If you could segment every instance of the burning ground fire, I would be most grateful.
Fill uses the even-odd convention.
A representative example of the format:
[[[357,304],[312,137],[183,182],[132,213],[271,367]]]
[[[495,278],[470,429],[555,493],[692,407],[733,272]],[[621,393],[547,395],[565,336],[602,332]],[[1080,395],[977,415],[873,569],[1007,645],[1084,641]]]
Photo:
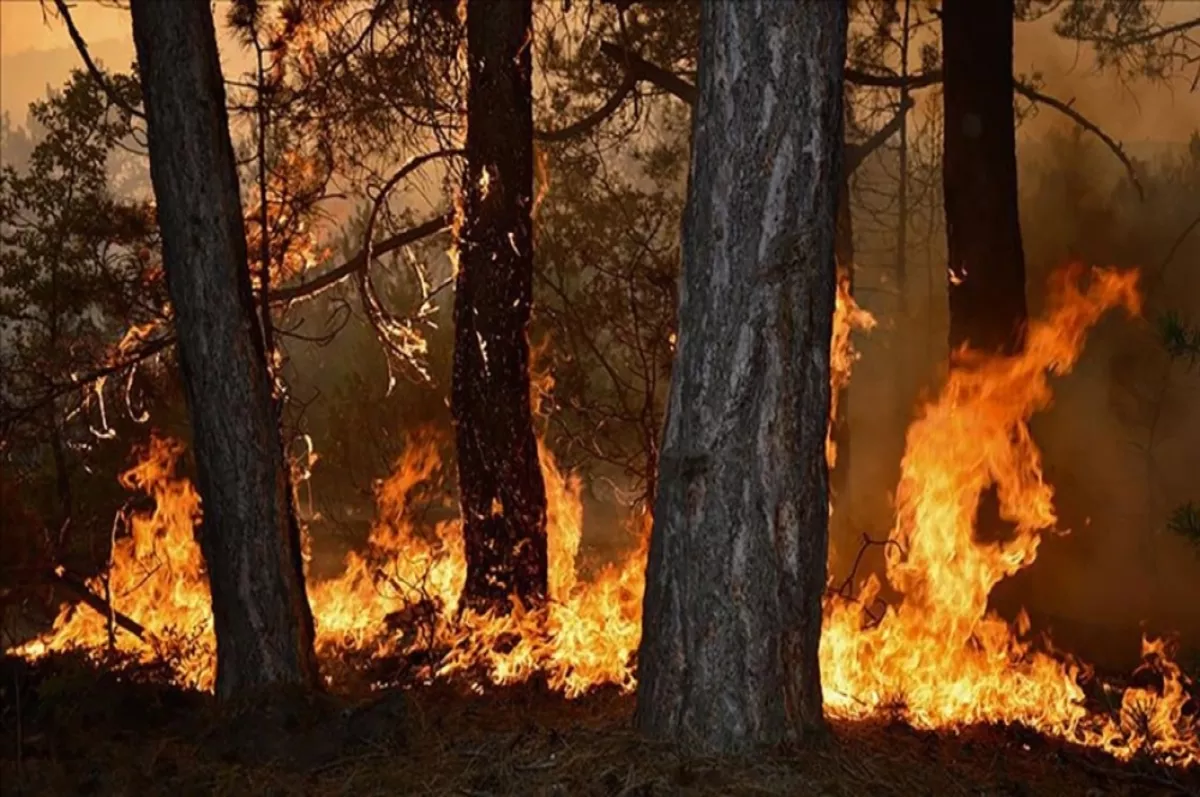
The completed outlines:
[[[1109,308],[1140,309],[1135,274],[1095,269],[1087,280],[1078,268],[1058,274],[1048,316],[1030,326],[1025,354],[1005,359],[966,355],[909,430],[896,499],[896,521],[886,545],[886,582],[902,598],[879,612],[871,610],[884,584],[872,574],[854,601],[830,593],[820,661],[829,714],[854,720],[892,712],[918,728],[941,729],[972,723],[1019,723],[1067,740],[1105,749],[1123,760],[1141,752],[1183,767],[1200,763],[1200,741],[1193,719],[1184,713],[1188,681],[1157,641],[1144,642],[1145,667],[1157,672],[1162,689],[1129,688],[1111,712],[1089,711],[1080,681],[1088,669],[1068,657],[1035,647],[1024,616],[1013,626],[987,610],[988,594],[998,582],[1034,562],[1041,534],[1056,524],[1051,493],[1027,421],[1052,399],[1047,375],[1069,373],[1080,353],[1087,332]],[[551,603],[539,613],[516,610],[503,618],[459,612],[458,599],[465,576],[465,559],[457,521],[420,529],[405,514],[413,491],[441,467],[433,440],[418,434],[377,493],[378,517],[365,550],[348,554],[339,578],[309,584],[322,660],[427,656],[426,676],[512,683],[537,675],[570,697],[602,684],[634,689],[648,520],[639,517],[634,549],[618,561],[587,572],[581,565],[582,510],[579,479],[561,472],[547,449],[540,449],[549,503]],[[210,689],[214,646],[207,586],[193,532],[201,501],[190,483],[174,472],[181,445],[159,438],[121,479],[124,487],[153,497],[155,509],[128,517],[129,534],[116,539],[107,590],[101,579],[91,585],[98,594],[110,594],[114,608],[145,625],[145,641],[118,631],[111,639],[119,649],[147,660],[166,659],[182,684]],[[48,633],[18,650],[29,658],[75,646],[102,653],[111,642],[107,618],[89,609],[66,607]],[[855,306],[843,284],[835,323],[833,383],[844,387],[855,357],[848,333],[874,321]],[[974,519],[980,496],[993,483],[997,486],[1002,516],[1017,528],[1007,541],[987,543],[975,540]]]

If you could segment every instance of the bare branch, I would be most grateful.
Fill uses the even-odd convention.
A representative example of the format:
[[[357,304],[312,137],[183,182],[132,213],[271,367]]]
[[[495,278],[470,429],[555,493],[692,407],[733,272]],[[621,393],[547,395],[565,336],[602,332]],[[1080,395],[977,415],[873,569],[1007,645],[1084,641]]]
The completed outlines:
[[[362,251],[341,265],[323,273],[313,279],[273,291],[270,298],[273,303],[285,303],[314,296],[346,278],[362,270],[366,264],[366,253]],[[376,243],[371,247],[373,256],[379,257],[438,233],[448,230],[453,222],[453,214],[447,213],[431,219],[417,226],[403,231]]]
[[[857,144],[845,144],[843,169],[846,175],[853,174],[866,158],[876,149],[881,146],[896,133],[905,122],[908,112],[914,104],[911,97],[906,97],[903,105],[892,119],[869,138]]]
[[[942,82],[943,74],[940,69],[909,76],[906,78],[899,75],[885,75],[873,74],[850,68],[846,68],[843,73],[846,81],[854,85],[877,88],[906,88],[910,90],[928,87]]]
[[[626,48],[611,42],[605,41],[600,44],[600,52],[613,61],[624,65],[630,78],[651,83],[673,95],[690,105],[695,105],[697,93],[695,86],[677,75],[644,59]]]
[[[91,57],[86,43],[76,26],[71,16],[66,0],[54,0],[57,11],[62,18],[68,30],[69,34],[89,73],[114,105],[135,118],[145,119],[144,113],[134,108],[125,101],[108,82],[103,73]]]
[[[638,81],[637,77],[631,70],[610,99],[597,109],[578,121],[559,130],[543,131],[535,131],[534,136],[535,140],[551,142],[561,142],[587,133],[612,115],[623,104],[625,100],[633,91]]]
[[[314,279],[272,292],[270,298],[273,303],[284,303],[315,295],[350,275],[360,272],[368,266],[368,259],[383,255],[449,228],[453,221],[453,215],[449,213],[436,217],[416,227],[408,229],[379,242],[369,241],[378,209],[392,188],[412,172],[429,162],[440,158],[460,156],[463,150],[451,149],[421,155],[410,160],[388,179],[373,209],[367,235],[367,244],[358,254],[342,265],[324,273]]]
[[[49,571],[48,575],[50,582],[66,589],[76,596],[83,604],[107,618],[111,618],[117,626],[132,634],[142,641],[147,643],[151,642],[150,634],[146,628],[131,618],[111,607],[107,602],[92,592],[85,584],[64,572]]]
[[[0,418],[0,429],[4,429],[39,411],[52,401],[89,386],[100,380],[129,369],[175,345],[177,339],[172,335],[147,342],[135,353],[123,360],[96,369],[83,375],[74,377],[68,382],[52,387],[43,395],[31,404],[16,407]]]
[[[1144,190],[1138,178],[1133,164],[1119,143],[1106,134],[1100,127],[1077,111],[1068,103],[1041,93],[1029,86],[1018,81],[1014,81],[1014,90],[1019,94],[1034,102],[1046,105],[1066,115],[1082,128],[1094,134],[1114,153],[1124,166],[1141,199],[1144,199]]]

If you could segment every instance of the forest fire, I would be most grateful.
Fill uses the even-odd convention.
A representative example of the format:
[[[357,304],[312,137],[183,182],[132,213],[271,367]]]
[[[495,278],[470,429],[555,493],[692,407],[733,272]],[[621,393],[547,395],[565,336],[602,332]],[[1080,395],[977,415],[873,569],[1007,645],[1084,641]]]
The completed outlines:
[[[887,545],[887,582],[902,598],[876,617],[862,610],[877,605],[883,583],[870,575],[856,601],[829,598],[821,653],[825,698],[832,716],[859,719],[890,712],[921,729],[953,728],[972,723],[1018,723],[1125,758],[1142,751],[1179,766],[1200,763],[1200,740],[1186,711],[1186,679],[1157,640],[1144,642],[1145,667],[1158,673],[1162,689],[1128,688],[1114,713],[1090,711],[1079,679],[1088,669],[1068,657],[1035,648],[1023,617],[1014,628],[987,609],[988,594],[998,582],[1035,561],[1041,533],[1055,526],[1052,489],[1045,481],[1027,420],[1052,400],[1047,375],[1069,373],[1080,354],[1088,330],[1109,308],[1140,309],[1135,274],[1095,269],[1081,287],[1081,269],[1059,273],[1047,317],[1031,325],[1025,354],[1004,360],[968,355],[910,428],[896,501],[898,518]],[[638,544],[618,561],[589,571],[581,563],[582,511],[579,480],[561,472],[545,446],[539,448],[548,495],[551,602],[544,609],[497,616],[459,610],[466,565],[458,521],[420,529],[406,510],[415,490],[441,467],[433,437],[417,435],[377,494],[377,520],[365,550],[348,554],[341,577],[309,584],[319,653],[327,664],[348,656],[382,657],[427,654],[423,678],[460,677],[476,682],[512,683],[538,675],[569,697],[603,684],[633,690],[649,518],[636,518]],[[49,633],[17,651],[29,659],[76,646],[102,654],[110,645],[148,660],[164,659],[182,684],[209,690],[213,681],[214,643],[207,585],[193,527],[200,514],[200,499],[190,483],[174,472],[181,445],[157,438],[120,481],[126,488],[154,499],[154,509],[121,516],[130,533],[115,537],[110,577],[90,585],[118,611],[144,625],[143,639],[110,626],[107,618],[89,609],[65,607]],[[842,289],[835,327],[834,382],[844,386],[854,358],[848,330],[873,323]],[[976,541],[974,521],[980,495],[991,483],[998,487],[1002,516],[1016,526],[1013,538],[997,544]]]
[[[1162,658],[1162,643],[1146,641],[1143,653],[1160,668],[1165,685],[1160,698],[1140,689],[1126,692],[1118,719],[1091,717],[1082,705],[1081,664],[1033,649],[1024,617],[1013,627],[987,610],[988,595],[998,582],[1034,562],[1042,532],[1054,527],[1053,491],[1043,478],[1040,453],[1026,424],[1033,413],[1048,406],[1051,396],[1047,375],[1068,373],[1079,357],[1087,330],[1110,308],[1140,309],[1135,274],[1094,269],[1086,291],[1079,287],[1080,269],[1068,269],[1056,275],[1049,317],[1030,325],[1026,351],[1016,358],[988,359],[969,354],[951,374],[940,395],[909,429],[896,500],[897,520],[887,545],[887,580],[903,599],[865,630],[859,604],[829,604],[821,653],[827,700],[836,713],[863,717],[891,704],[913,725],[932,728],[975,722],[1019,722],[1066,738],[1100,746],[1123,758],[1149,745],[1157,755],[1195,763],[1198,750],[1196,732],[1181,715],[1185,697],[1177,667]],[[981,493],[993,483],[998,487],[1001,515],[1016,526],[1012,539],[994,544],[976,541],[974,523]],[[882,585],[872,575],[859,598],[861,605],[873,605]],[[1137,717],[1149,720],[1139,730]]]

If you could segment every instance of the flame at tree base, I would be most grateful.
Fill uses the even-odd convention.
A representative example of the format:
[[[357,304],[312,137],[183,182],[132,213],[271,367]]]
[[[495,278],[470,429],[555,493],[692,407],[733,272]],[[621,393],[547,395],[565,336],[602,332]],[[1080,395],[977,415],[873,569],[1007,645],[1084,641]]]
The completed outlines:
[[[1089,713],[1080,681],[1087,669],[1067,658],[1034,648],[1023,616],[1015,628],[986,609],[993,586],[1034,561],[1041,534],[1056,524],[1052,498],[1027,421],[1052,399],[1047,375],[1068,373],[1081,352],[1087,330],[1113,306],[1137,312],[1136,274],[1094,269],[1084,290],[1078,268],[1057,275],[1048,318],[1030,325],[1025,353],[1008,359],[960,353],[942,391],[909,429],[886,561],[887,582],[903,599],[869,623],[862,607],[874,604],[883,584],[871,575],[854,603],[833,594],[827,602],[820,660],[827,708],[834,717],[857,719],[892,712],[918,728],[951,729],[972,723],[1017,723],[1127,759],[1140,752],[1181,767],[1200,763],[1200,746],[1194,717],[1185,714],[1188,681],[1158,642],[1144,641],[1146,665],[1161,675],[1162,689],[1127,689],[1115,714]],[[648,519],[639,517],[634,551],[585,578],[579,574],[582,515],[579,479],[561,473],[544,447],[541,452],[548,494],[551,601],[542,609],[492,617],[457,610],[466,568],[458,522],[417,530],[404,515],[410,493],[440,468],[433,439],[417,436],[378,493],[379,515],[365,551],[348,554],[341,577],[309,585],[319,653],[327,663],[358,655],[373,659],[429,653],[424,678],[455,676],[511,684],[538,675],[570,697],[607,683],[630,692],[636,684],[632,658],[638,644]],[[123,485],[154,497],[156,510],[129,518],[130,533],[115,542],[109,585],[114,607],[147,627],[146,641],[118,631],[113,641],[119,649],[148,660],[167,659],[182,684],[208,690],[213,682],[214,644],[208,588],[193,530],[201,505],[191,484],[174,473],[179,444],[154,439],[141,463],[122,476]],[[16,651],[30,658],[79,646],[102,654],[110,642],[105,618],[87,609],[64,608],[50,632]],[[847,331],[873,323],[842,289],[835,321],[834,384],[844,385],[854,358]],[[976,541],[974,526],[980,495],[995,485],[1002,515],[1016,531],[1002,543]]]

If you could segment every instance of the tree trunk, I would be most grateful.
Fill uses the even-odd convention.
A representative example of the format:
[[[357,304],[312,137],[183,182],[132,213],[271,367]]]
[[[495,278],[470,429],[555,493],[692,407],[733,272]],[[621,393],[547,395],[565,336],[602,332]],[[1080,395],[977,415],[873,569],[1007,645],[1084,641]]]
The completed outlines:
[[[835,297],[835,219],[842,172],[843,88],[847,14],[843,3],[709,2],[702,5],[698,106],[694,118],[689,196],[684,222],[679,342],[670,393],[645,593],[636,723],[645,734],[716,752],[737,752],[798,738],[824,724],[818,659],[828,538],[828,473],[824,448],[830,401],[829,353]]]
[[[899,175],[897,201],[897,213],[896,267],[899,315],[907,333],[908,309],[908,261],[907,257],[909,216],[908,189],[908,139],[907,110],[911,101],[907,84],[910,34],[911,0],[905,0],[904,5],[900,51],[902,85],[899,92],[900,109],[898,113],[902,122],[899,127]],[[901,370],[897,384],[905,386],[903,399],[907,399],[907,382],[911,376],[904,357],[897,357],[896,361]]]
[[[532,211],[534,174],[530,36],[532,16],[532,0],[512,0],[503,3],[467,0],[468,112],[462,224],[459,236],[459,268],[456,281],[452,410],[456,431],[460,497],[468,566],[463,605],[479,609],[507,610],[509,597],[516,594],[526,605],[542,601],[547,593],[546,497],[533,428],[530,401],[528,328],[531,313],[533,265]]]
[[[174,309],[182,373],[193,427],[198,486],[205,512],[199,538],[210,580],[217,645],[216,692],[220,699],[244,696],[269,686],[317,686],[319,682],[313,646],[313,621],[304,588],[298,524],[290,508],[290,485],[250,281],[246,239],[212,15],[207,0],[134,0],[130,6],[147,116],[151,171],[163,244],[167,286]]]
[[[1026,318],[1025,269],[1018,212],[1017,177],[1012,64],[1014,0],[944,0],[942,18],[944,62],[944,188],[949,260],[950,349],[954,350],[966,343],[980,350],[1011,353],[1022,348]]]

